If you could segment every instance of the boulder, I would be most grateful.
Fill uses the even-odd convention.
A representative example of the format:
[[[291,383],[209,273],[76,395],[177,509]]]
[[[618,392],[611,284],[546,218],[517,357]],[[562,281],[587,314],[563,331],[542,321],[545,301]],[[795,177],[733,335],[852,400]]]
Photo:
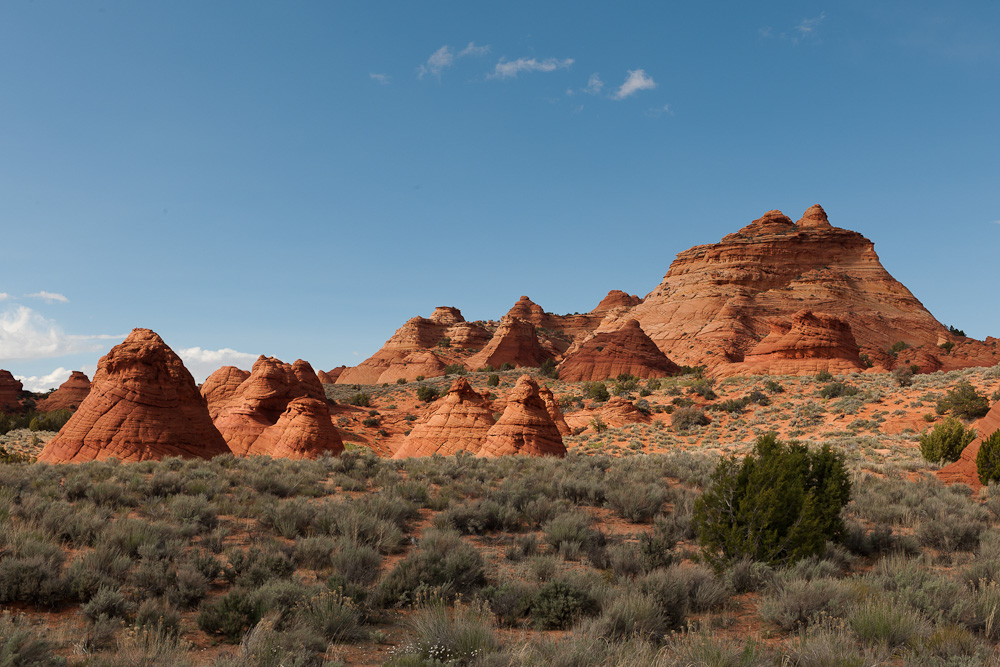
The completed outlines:
[[[539,392],[539,386],[531,376],[522,375],[508,394],[506,407],[501,417],[489,430],[478,456],[491,457],[517,454],[535,456],[564,456],[566,452],[559,429],[553,421]]]
[[[50,463],[77,462],[115,458],[125,461],[139,461],[174,456],[210,458],[230,451],[223,438],[212,424],[204,398],[181,360],[156,333],[147,329],[134,329],[124,342],[114,347],[100,360],[88,395],[57,436],[48,443],[39,455],[39,461]]]

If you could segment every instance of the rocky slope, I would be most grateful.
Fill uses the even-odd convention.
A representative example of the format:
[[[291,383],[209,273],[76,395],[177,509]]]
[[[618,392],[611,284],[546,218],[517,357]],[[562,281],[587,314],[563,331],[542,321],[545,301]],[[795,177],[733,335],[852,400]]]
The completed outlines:
[[[9,371],[0,369],[0,411],[9,412],[20,412],[22,408],[20,397],[23,386],[21,382],[15,379]]]
[[[82,371],[72,371],[71,376],[50,395],[36,404],[35,408],[36,412],[50,412],[63,409],[72,411],[77,409],[90,392],[91,383],[88,377]]]
[[[575,352],[570,352],[558,368],[560,380],[569,381],[594,381],[614,378],[623,373],[642,378],[663,377],[675,374],[680,370],[656,345],[643,331],[636,319],[630,319],[617,331],[598,333],[581,344]]]

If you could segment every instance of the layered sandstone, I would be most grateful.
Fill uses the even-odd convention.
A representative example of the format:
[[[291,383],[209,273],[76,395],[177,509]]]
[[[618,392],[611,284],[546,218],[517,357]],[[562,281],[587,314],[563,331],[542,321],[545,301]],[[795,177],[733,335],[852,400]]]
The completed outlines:
[[[318,371],[317,375],[322,384],[335,384],[339,377],[347,367],[345,366],[340,366],[334,368],[329,371]]]
[[[306,392],[307,396],[316,400],[325,401],[325,391],[317,374],[312,367],[306,360],[298,359],[292,363],[292,371],[294,375]]]
[[[214,420],[223,406],[230,400],[238,387],[250,376],[250,372],[234,366],[224,366],[213,372],[201,386],[200,392],[205,399],[210,417]]]
[[[551,351],[543,349],[536,334],[535,326],[529,322],[514,316],[506,315],[502,319],[490,342],[479,352],[468,359],[465,364],[472,369],[488,366],[498,368],[507,363],[517,367],[538,367],[547,359],[552,357]]]
[[[976,422],[974,426],[977,436],[962,452],[959,460],[943,467],[934,473],[943,483],[964,483],[977,490],[982,486],[979,480],[976,460],[982,441],[1000,429],[1000,403],[996,403],[986,415]]]
[[[789,318],[802,309],[823,312],[847,322],[861,350],[874,355],[900,340],[912,345],[937,344],[940,338],[954,338],[905,287],[882,267],[871,241],[858,233],[832,226],[819,205],[811,207],[796,224],[779,211],[771,211],[715,244],[697,246],[679,254],[659,286],[626,313],[604,320],[601,331],[617,329],[627,319],[635,319],[663,352],[678,364],[715,366],[740,361],[771,331],[768,322],[774,318]]]
[[[150,329],[134,329],[130,335],[100,360],[88,395],[57,436],[47,443],[37,460],[50,463],[78,462],[116,458],[126,461],[139,461],[174,456],[210,458],[230,451],[223,438],[212,424],[205,401],[180,358]]]
[[[864,367],[860,358],[860,349],[847,322],[839,318],[802,309],[789,319],[777,318],[770,320],[770,332],[762,341],[750,349],[743,362],[716,367],[716,376],[761,374],[784,375],[814,375],[824,370],[833,374],[846,374],[863,371]]]
[[[571,434],[571,430],[567,423],[560,407],[551,390],[546,384],[539,388],[539,394],[545,404],[547,412],[561,435],[565,436]]]
[[[20,397],[23,387],[22,383],[14,378],[9,371],[0,369],[0,411],[13,412],[19,412],[22,408]]]
[[[495,424],[491,404],[480,394],[474,390],[465,378],[458,378],[452,384],[447,394],[433,404],[433,411],[427,418],[416,423],[400,449],[395,453],[393,458],[403,458],[437,455],[452,455],[462,451],[475,453],[480,450],[490,429]]]
[[[676,374],[681,370],[670,360],[643,331],[638,321],[631,318],[618,331],[599,333],[582,343],[575,352],[570,352],[558,368],[560,379],[564,381],[594,381],[614,378],[623,373],[640,378],[663,377]]]
[[[420,377],[436,377],[444,375],[446,365],[439,356],[430,351],[419,351],[408,354],[404,357],[392,359],[387,368],[378,376],[378,383],[394,383],[401,379],[407,382],[413,381]]]
[[[600,420],[608,426],[616,428],[632,423],[647,423],[651,422],[651,417],[637,408],[634,403],[620,396],[613,396],[605,402],[599,412]]]
[[[50,395],[36,404],[35,411],[40,412],[50,412],[58,410],[67,410],[74,411],[80,406],[89,393],[91,385],[89,378],[82,371],[72,371],[71,376]]]
[[[250,374],[232,393],[228,401],[217,410],[214,423],[234,454],[241,456],[256,455],[314,457],[326,451],[335,454],[343,452],[343,443],[332,423],[326,402],[315,397],[319,382],[313,373],[314,386],[310,379],[311,367],[305,362],[296,362],[297,366],[272,358],[261,356],[255,363]]]
[[[508,394],[506,407],[501,417],[489,430],[478,456],[492,457],[517,454],[535,456],[564,456],[566,452],[559,429],[553,421],[539,392],[539,386],[533,378],[523,374]]]

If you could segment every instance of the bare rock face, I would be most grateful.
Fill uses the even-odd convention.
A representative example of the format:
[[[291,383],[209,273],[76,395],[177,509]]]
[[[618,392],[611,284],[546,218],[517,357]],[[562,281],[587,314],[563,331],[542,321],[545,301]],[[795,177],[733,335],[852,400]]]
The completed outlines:
[[[436,377],[444,375],[446,365],[437,355],[429,351],[419,351],[408,354],[404,357],[392,359],[389,365],[380,375],[378,379],[378,383],[394,383],[401,378],[407,382],[414,381],[418,377]]]
[[[22,408],[20,400],[20,394],[23,389],[22,383],[15,379],[9,371],[0,369],[0,411],[11,412],[20,412]]]
[[[50,412],[63,409],[73,411],[80,406],[89,393],[91,384],[89,379],[83,372],[73,371],[70,377],[49,396],[35,405],[36,412]]]
[[[596,314],[606,313],[609,311],[621,308],[630,308],[641,303],[641,298],[635,295],[630,295],[622,290],[611,290],[608,294],[591,313]]]
[[[772,211],[716,244],[697,246],[679,254],[659,286],[626,313],[601,323],[601,332],[619,328],[626,318],[638,319],[643,329],[664,353],[679,364],[715,366],[741,361],[770,332],[769,321],[773,318],[790,318],[799,310],[821,311],[848,323],[861,350],[873,358],[898,340],[914,346],[937,343],[940,336],[949,334],[910,292],[883,268],[870,240],[860,234],[830,225],[821,206],[812,206],[797,225],[779,211]]]
[[[229,447],[238,456],[259,455],[284,456],[283,452],[298,452],[295,457],[314,457],[326,452],[336,454],[343,451],[342,440],[332,425],[326,401],[315,398],[316,387],[307,381],[312,370],[305,362],[299,364],[297,374],[294,366],[276,359],[262,356],[255,363],[251,373],[232,393],[229,400],[218,411],[214,421]],[[297,402],[295,406],[290,406],[297,399],[310,399]],[[306,377],[306,383],[299,379],[298,375]],[[257,443],[266,432],[268,437]]]
[[[247,451],[247,455],[265,455],[275,458],[286,458],[293,459],[314,458],[326,452],[337,454],[345,450],[339,434],[332,423],[327,405],[324,401],[308,397],[299,397],[291,400],[275,424],[264,429]]]
[[[537,382],[530,376],[523,374],[507,396],[507,404],[502,416],[489,430],[482,448],[477,455],[489,457],[520,454],[534,456],[564,456],[566,452],[559,430],[549,414],[544,401],[540,396]]]
[[[295,377],[306,391],[307,395],[311,398],[321,401],[325,401],[325,392],[317,374],[309,363],[301,359],[298,359],[292,363],[292,370]]]
[[[978,475],[976,460],[982,441],[1000,428],[1000,402],[993,406],[989,412],[974,425],[978,436],[966,446],[958,460],[940,469],[934,473],[941,481],[947,484],[958,483],[966,484],[977,490],[982,487]]]
[[[429,319],[433,322],[447,326],[465,322],[465,320],[458,308],[445,306],[440,306],[435,308]]]
[[[393,458],[402,458],[438,455],[452,455],[462,451],[476,453],[481,449],[489,430],[494,424],[492,408],[487,400],[472,388],[466,378],[457,378],[446,395],[434,403],[434,411],[427,418],[416,423],[402,447],[394,454]]]
[[[716,367],[715,375],[757,374],[788,375],[814,375],[822,371],[827,371],[833,374],[846,374],[865,370],[860,358],[860,350],[853,336],[850,325],[842,319],[805,310],[794,313],[790,319],[776,318],[770,322],[771,331],[764,339],[750,350],[742,363]]]
[[[39,455],[38,460],[50,463],[79,462],[116,458],[126,461],[140,461],[175,456],[210,458],[230,451],[223,438],[212,424],[205,401],[180,358],[150,329],[134,329],[130,335],[100,360],[88,395],[57,436],[50,441]]]
[[[650,416],[637,409],[634,403],[620,396],[611,396],[601,409],[599,415],[602,422],[611,427],[616,428],[623,426],[630,423],[649,423],[651,420]]]
[[[623,372],[640,378],[662,377],[677,374],[681,369],[669,359],[643,331],[638,321],[633,319],[627,321],[618,331],[599,333],[583,343],[575,352],[570,352],[559,367],[559,378],[564,381],[594,381],[615,378]]]
[[[533,323],[506,314],[502,319],[490,342],[479,352],[468,359],[466,363],[467,367],[474,369],[489,365],[499,369],[505,362],[517,367],[537,367],[552,356],[551,351],[547,351],[540,345]]]
[[[540,387],[539,393],[546,407],[547,412],[561,435],[565,436],[571,434],[571,430],[567,423],[559,405],[554,396],[550,388],[546,385]]]
[[[318,371],[317,375],[322,385],[323,384],[335,384],[339,377],[347,367],[345,366],[340,366],[327,371]]]
[[[206,401],[210,417],[214,420],[220,410],[232,397],[238,387],[250,376],[250,372],[234,366],[224,366],[213,372],[202,385],[200,391]]]

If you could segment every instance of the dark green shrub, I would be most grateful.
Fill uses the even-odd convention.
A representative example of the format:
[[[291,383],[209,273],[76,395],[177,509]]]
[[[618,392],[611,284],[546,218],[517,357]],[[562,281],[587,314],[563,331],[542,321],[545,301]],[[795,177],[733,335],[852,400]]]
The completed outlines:
[[[959,329],[951,325],[949,325],[948,329],[950,333],[957,336],[964,337],[966,336],[964,330]]]
[[[703,426],[709,424],[710,420],[702,409],[691,407],[683,407],[676,410],[671,416],[671,424],[675,431],[684,432],[689,430],[697,426]]]
[[[487,386],[494,387],[498,386],[500,380],[499,375],[495,373],[491,373],[488,377],[486,382]]]
[[[764,383],[765,390],[770,393],[774,394],[783,393],[784,391],[784,387],[778,381],[774,380],[766,380]]]
[[[397,378],[396,383],[398,385],[403,385],[407,383],[407,379],[400,377],[402,378]]]
[[[924,459],[931,462],[942,463],[957,461],[965,447],[977,436],[974,429],[965,429],[959,420],[950,417],[935,425],[933,429],[919,435],[920,450]]]
[[[815,380],[819,382],[828,382],[833,380],[833,376],[828,369],[824,369],[815,375]]]
[[[712,484],[695,503],[694,524],[706,558],[713,563],[731,562],[746,556],[758,561],[774,564],[793,561],[822,552],[827,541],[839,539],[844,531],[840,512],[850,499],[850,482],[842,455],[834,453],[827,445],[814,453],[798,443],[784,444],[772,433],[759,437],[752,452],[741,463],[732,457],[721,460],[712,476]]]
[[[537,591],[531,604],[531,617],[536,627],[544,630],[564,629],[573,624],[578,618],[595,613],[598,609],[598,602],[587,589],[565,580],[554,580],[548,582]]]
[[[892,344],[888,349],[888,353],[894,358],[898,356],[899,352],[909,348],[911,346],[904,341],[897,341]]]
[[[507,371],[512,370],[516,367],[510,362],[504,362],[501,366],[499,370],[503,371]]]
[[[1000,481],[1000,430],[998,430],[982,440],[976,460],[978,476],[982,484],[987,485],[993,482]]]
[[[540,365],[540,374],[544,377],[555,379],[559,378],[556,368],[557,365],[554,359],[548,358]]]
[[[444,370],[444,375],[466,375],[468,371],[463,363],[454,363],[446,366]]]
[[[381,420],[377,417],[369,417],[362,420],[362,425],[366,427],[377,427],[381,425]]]
[[[701,378],[693,381],[689,387],[688,391],[690,393],[698,395],[707,400],[715,400],[717,395],[713,388],[714,386],[714,380]]]
[[[460,594],[468,594],[482,587],[486,582],[484,561],[476,548],[462,540],[457,532],[428,530],[418,548],[401,561],[396,566],[379,584],[379,592],[384,605],[400,605],[414,602],[421,594],[435,593],[444,599]]]
[[[422,385],[417,387],[416,394],[417,398],[425,403],[429,403],[435,400],[440,395],[437,389],[430,386]]]
[[[607,386],[604,382],[586,382],[584,385],[584,392],[587,397],[599,402],[603,402],[608,400],[610,396]]]
[[[859,393],[859,389],[857,387],[840,382],[830,382],[820,389],[819,395],[823,398],[829,399],[844,396],[853,396]]]
[[[594,432],[599,434],[604,432],[608,430],[608,425],[601,419],[600,415],[596,415],[595,417],[590,420],[589,425],[594,431]]]
[[[450,338],[446,337],[442,337],[437,343],[437,347],[447,348],[451,346],[451,342]]]
[[[944,396],[938,400],[936,410],[940,415],[950,411],[954,415],[965,420],[977,419],[989,412],[990,407],[987,397],[979,392],[968,381],[962,380]]]
[[[947,355],[954,347],[955,343],[951,341],[947,341],[939,345],[939,348],[943,349]]]
[[[350,405],[362,407],[370,407],[371,403],[371,396],[364,392],[359,392],[352,395],[348,398],[348,402]]]

